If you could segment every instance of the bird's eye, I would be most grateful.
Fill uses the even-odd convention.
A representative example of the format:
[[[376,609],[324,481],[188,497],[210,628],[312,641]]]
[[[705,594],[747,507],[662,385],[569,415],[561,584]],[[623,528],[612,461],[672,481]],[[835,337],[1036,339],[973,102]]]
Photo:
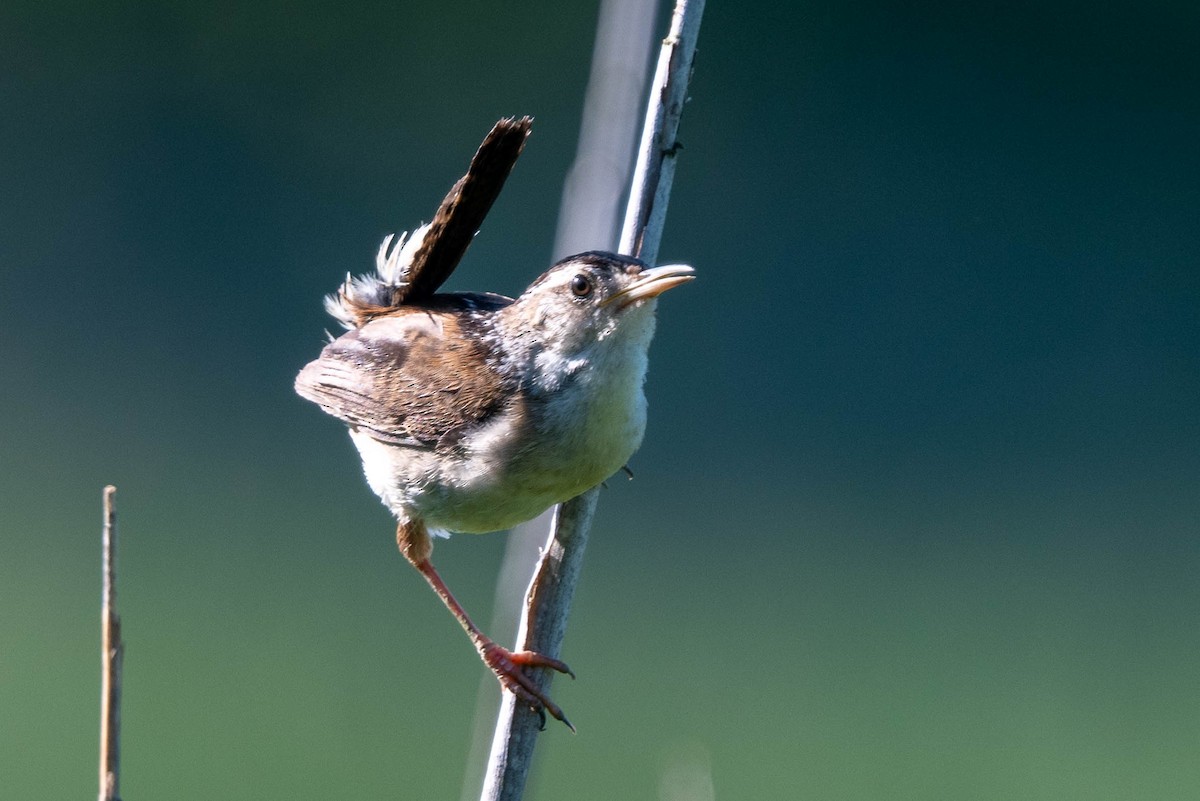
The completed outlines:
[[[584,274],[577,274],[571,280],[570,285],[570,289],[573,295],[580,298],[584,298],[591,294],[593,288],[590,280]]]

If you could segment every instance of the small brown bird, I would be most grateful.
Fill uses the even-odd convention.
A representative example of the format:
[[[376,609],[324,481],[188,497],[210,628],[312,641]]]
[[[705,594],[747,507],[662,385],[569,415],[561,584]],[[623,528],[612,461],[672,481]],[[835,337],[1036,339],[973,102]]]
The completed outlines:
[[[348,280],[326,307],[350,331],[329,344],[296,378],[296,392],[348,424],[369,484],[398,520],[399,549],[424,577],[463,626],[483,660],[504,686],[540,715],[546,712],[570,726],[560,709],[528,680],[521,668],[536,666],[571,673],[563,662],[536,652],[510,652],[484,635],[450,593],[430,561],[433,534],[492,532],[509,528],[600,483],[623,466],[642,441],[647,416],[643,386],[658,294],[693,279],[693,270],[683,264],[651,268],[634,258],[601,252],[582,253],[557,262],[515,300],[493,294],[434,294],[461,256],[487,210],[516,159],[530,127],[528,120],[499,122],[430,225],[419,228],[411,239],[385,240],[377,258],[377,275]]]

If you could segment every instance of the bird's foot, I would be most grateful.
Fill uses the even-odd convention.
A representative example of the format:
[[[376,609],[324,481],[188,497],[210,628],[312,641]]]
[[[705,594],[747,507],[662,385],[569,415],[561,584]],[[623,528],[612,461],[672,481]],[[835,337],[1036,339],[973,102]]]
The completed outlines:
[[[528,667],[541,667],[567,674],[574,680],[575,675],[564,662],[532,651],[511,651],[491,641],[486,641],[479,646],[479,652],[484,662],[497,677],[502,686],[514,694],[518,700],[538,714],[541,720],[541,730],[545,728],[546,713],[561,721],[574,732],[575,728],[564,715],[562,711],[531,679],[522,669]]]

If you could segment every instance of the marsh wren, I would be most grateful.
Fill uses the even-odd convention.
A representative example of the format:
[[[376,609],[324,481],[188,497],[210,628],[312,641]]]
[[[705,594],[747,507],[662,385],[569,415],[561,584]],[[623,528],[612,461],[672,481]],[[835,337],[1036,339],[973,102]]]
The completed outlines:
[[[401,552],[425,578],[462,625],[485,664],[522,703],[569,724],[560,709],[521,670],[531,665],[571,673],[562,661],[534,652],[513,652],[490,640],[468,617],[431,564],[432,536],[505,530],[595,486],[623,467],[642,441],[647,416],[643,388],[657,295],[694,278],[686,265],[651,267],[632,257],[593,251],[563,259],[540,276],[515,300],[494,294],[434,293],[458,261],[520,152],[529,128],[529,119],[499,122],[430,225],[419,228],[411,238],[385,239],[377,258],[376,275],[350,279],[326,303],[328,311],[350,331],[329,343],[295,378],[296,392],[347,424],[370,486],[398,520],[397,539]]]

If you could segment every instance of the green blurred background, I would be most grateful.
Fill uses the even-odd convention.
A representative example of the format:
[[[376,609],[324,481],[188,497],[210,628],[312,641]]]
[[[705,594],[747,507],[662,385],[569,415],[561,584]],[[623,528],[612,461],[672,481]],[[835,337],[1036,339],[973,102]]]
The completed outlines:
[[[581,733],[554,727],[542,738],[530,799],[679,799],[690,782],[727,799],[1192,799],[1200,797],[1200,270],[1200,63],[1196,4],[710,3],[707,11],[662,259],[695,263],[701,278],[663,300],[650,377],[651,427],[631,481],[605,491],[564,653],[580,677],[553,687]],[[389,516],[366,487],[344,428],[292,394],[292,378],[332,326],[319,303],[347,271],[367,271],[381,236],[425,220],[495,118],[515,113],[537,117],[531,144],[451,287],[516,293],[547,265],[563,178],[574,152],[596,21],[596,3],[88,3],[7,1],[0,9],[0,771],[5,798],[81,799],[96,794],[100,487],[119,485],[121,594],[127,649],[123,793],[127,799],[458,798],[482,667],[437,600],[396,553]],[[438,563],[468,608],[487,620],[503,536],[440,543]]]

